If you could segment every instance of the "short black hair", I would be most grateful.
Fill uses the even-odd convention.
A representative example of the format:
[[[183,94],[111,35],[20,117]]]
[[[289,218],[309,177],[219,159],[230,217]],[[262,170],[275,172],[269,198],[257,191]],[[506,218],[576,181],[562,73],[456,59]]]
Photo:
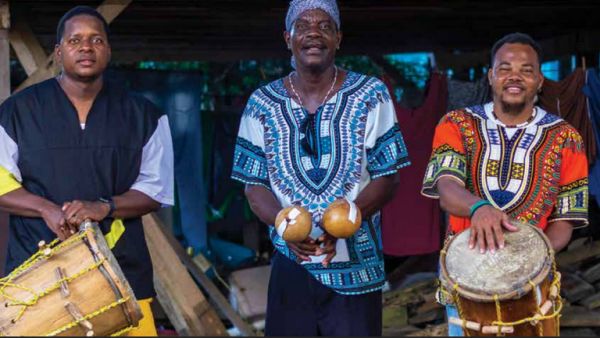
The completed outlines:
[[[491,52],[490,67],[493,67],[494,59],[498,50],[505,44],[512,44],[517,43],[531,46],[535,51],[538,57],[538,60],[540,67],[543,59],[543,52],[541,46],[529,35],[524,33],[517,32],[506,35],[494,43]]]
[[[92,16],[96,18],[102,22],[104,30],[108,39],[110,32],[108,23],[106,20],[97,10],[88,6],[80,5],[71,9],[64,14],[59,21],[57,26],[56,37],[56,44],[60,43],[61,40],[64,33],[65,23],[70,19],[76,16],[81,15],[87,15]]]

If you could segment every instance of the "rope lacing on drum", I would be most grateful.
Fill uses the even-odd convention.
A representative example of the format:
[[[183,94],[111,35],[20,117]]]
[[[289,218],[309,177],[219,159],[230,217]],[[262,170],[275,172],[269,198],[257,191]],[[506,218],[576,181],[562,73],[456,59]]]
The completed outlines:
[[[498,321],[492,322],[492,325],[505,326],[513,326],[520,325],[525,323],[529,323],[540,322],[544,320],[551,319],[557,319],[556,325],[558,330],[559,326],[558,319],[563,306],[562,300],[559,293],[554,300],[554,310],[551,314],[547,315],[541,315],[539,305],[537,305],[538,309],[538,313],[533,316],[528,317],[517,321],[509,322]],[[556,266],[557,265],[553,264],[553,280],[550,286],[556,286],[560,291],[560,274],[556,270]],[[535,289],[531,291],[535,292]],[[541,330],[541,322],[540,325]],[[536,296],[537,299],[537,293]]]
[[[561,284],[560,282],[561,276],[556,267],[556,263],[552,262],[552,275],[553,279],[549,288],[556,288],[556,295],[552,301],[553,312],[547,315],[541,314],[540,302],[535,291],[536,285],[531,281],[529,281],[536,298],[537,313],[535,315],[512,322],[503,322],[501,316],[501,308],[498,295],[494,296],[496,308],[496,312],[498,320],[491,323],[492,326],[497,326],[497,336],[504,335],[501,332],[502,327],[507,327],[521,325],[527,323],[537,326],[539,335],[543,335],[543,327],[541,321],[551,319],[555,319],[555,323],[557,335],[560,335],[560,328],[559,319],[563,306],[562,299],[560,295],[560,290]],[[446,295],[450,295],[458,310],[459,318],[462,322],[463,330],[466,336],[470,336],[470,331],[465,327],[468,321],[465,317],[461,304],[458,290],[460,287],[458,283],[453,284],[453,292],[451,293],[446,290],[440,282],[439,288],[440,292]]]
[[[10,301],[10,303],[6,303],[5,306],[13,306],[17,305],[23,307],[12,321],[15,322],[21,318],[25,312],[28,306],[35,305],[39,299],[41,297],[60,287],[61,281],[38,294],[36,291],[23,285],[13,283],[13,280],[29,269],[37,263],[53,255],[57,251],[62,248],[69,245],[74,242],[82,239],[85,235],[85,233],[81,233],[68,239],[60,244],[58,239],[53,240],[49,245],[41,247],[38,251],[8,275],[0,280],[0,295]],[[12,297],[5,292],[7,287],[17,288],[31,293],[34,297],[29,301],[19,300]],[[79,273],[64,280],[69,281],[91,270],[88,270],[81,273]]]
[[[466,325],[467,321],[465,318],[463,310],[461,305],[458,291],[459,287],[458,283],[453,284],[453,291],[454,289],[453,295],[453,299],[458,311],[459,317],[462,320],[465,336],[470,336],[470,333],[468,329],[466,329]]]
[[[496,323],[500,323],[498,324],[497,325],[497,331],[496,335],[499,336],[503,336],[503,334],[501,332],[503,326],[504,326],[502,321],[501,308],[498,294],[494,294],[494,299],[496,310],[497,319]]]
[[[39,293],[34,290],[23,285],[17,284],[13,282],[16,278],[39,262],[50,257],[59,250],[70,245],[74,242],[81,240],[88,235],[86,231],[73,236],[61,243],[57,238],[47,245],[41,246],[38,251],[18,267],[5,277],[0,279],[0,295],[11,302],[5,304],[6,307],[11,306],[23,306],[15,318],[11,320],[14,323],[22,318],[28,307],[35,305],[43,297],[60,288],[63,283],[69,283],[85,274],[98,268],[106,262],[106,258],[101,259],[90,266],[81,270],[70,276],[59,279],[53,284]],[[97,316],[117,306],[129,301],[130,297],[122,298],[95,311],[79,319],[69,323],[60,328],[45,334],[45,336],[51,336],[56,335],[76,326],[81,322]],[[32,299],[28,301],[15,299],[4,291],[9,287],[23,290],[32,294]],[[132,325],[112,334],[114,336],[120,335],[134,328]]]
[[[81,322],[85,320],[88,320],[97,316],[111,309],[128,301],[131,297],[125,297],[127,298],[122,298],[117,301],[103,307],[79,319],[65,325],[55,330],[44,335],[46,336],[55,336],[76,326]],[[120,333],[126,332],[124,328],[124,330],[117,332]],[[133,327],[129,327],[125,329],[132,329],[131,328]]]
[[[536,285],[530,280],[527,282],[531,285],[532,289],[533,294],[534,293],[536,308],[537,314],[533,316],[536,317],[538,313],[540,317],[544,315],[540,307],[542,300],[541,301],[540,296],[536,291]],[[538,334],[539,336],[543,336],[543,325],[541,321],[536,321],[538,322],[533,321],[535,322],[531,322],[533,326],[534,324],[538,330]]]
[[[60,288],[63,281],[68,283],[85,274],[96,269],[106,261],[106,259],[102,259],[94,264],[68,277],[57,280],[57,282],[41,292],[42,293],[37,293],[33,290],[18,284],[7,283],[6,286],[9,286],[21,289],[30,292],[33,296],[30,301],[18,300],[12,298],[7,295],[2,291],[1,295],[12,301],[5,306],[23,306],[16,318],[13,320],[15,321],[19,320],[27,309],[27,308],[36,304],[39,300],[41,298]]]

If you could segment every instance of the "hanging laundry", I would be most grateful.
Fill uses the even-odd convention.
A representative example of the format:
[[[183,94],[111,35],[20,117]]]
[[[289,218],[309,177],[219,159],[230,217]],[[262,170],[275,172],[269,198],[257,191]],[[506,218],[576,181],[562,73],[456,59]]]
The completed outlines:
[[[446,112],[447,96],[447,82],[445,74],[433,73],[430,80],[426,97],[422,106],[415,109],[407,109],[396,104],[395,108],[398,122],[402,129],[407,148],[410,154],[412,165],[403,169],[400,173],[400,184],[393,198],[382,210],[382,232],[383,250],[385,254],[393,256],[401,256],[426,254],[438,251],[440,247],[440,225],[443,221],[438,201],[426,198],[420,194],[422,180],[431,152],[433,136],[437,123]]]
[[[596,147],[593,129],[588,113],[586,97],[583,92],[583,88],[585,84],[585,73],[582,68],[577,68],[574,72],[561,81],[553,81],[545,78],[539,98],[539,103],[542,108],[561,117],[577,129],[583,138],[589,163],[592,163],[596,157]]]
[[[600,88],[600,79],[596,69],[589,69],[587,72],[587,82],[583,89],[584,94],[587,96],[589,104],[589,114],[591,118],[595,139],[596,150],[600,148]],[[600,207],[600,161],[597,160],[591,165],[589,173],[589,194],[594,197],[599,207]],[[590,157],[589,162],[594,161]]]
[[[492,100],[491,95],[491,91],[487,77],[485,76],[475,82],[470,82],[448,79],[448,105],[446,109],[448,111],[483,104]]]
[[[154,103],[168,115],[170,128],[173,141],[176,202],[173,217],[173,232],[178,237],[183,237],[183,245],[192,248],[194,252],[206,250],[208,243],[206,216],[206,199],[205,182],[203,176],[203,159],[201,113],[201,98],[203,75],[197,72],[172,72],[140,70],[131,70],[119,69],[112,71],[111,76],[129,85],[130,89],[146,97]]]

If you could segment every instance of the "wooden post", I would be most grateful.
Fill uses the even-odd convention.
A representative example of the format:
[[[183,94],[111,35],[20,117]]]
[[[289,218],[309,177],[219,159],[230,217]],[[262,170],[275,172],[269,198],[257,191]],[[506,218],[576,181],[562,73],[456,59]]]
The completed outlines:
[[[14,24],[9,33],[10,43],[18,59],[28,75],[32,74],[38,69],[46,66],[47,57],[41,45],[27,23],[22,21],[19,21]]]
[[[163,238],[167,240],[159,247],[161,256],[166,249],[171,248],[176,254],[179,259],[187,268],[189,272],[199,283],[208,296],[219,309],[244,336],[252,336],[257,335],[253,327],[243,320],[238,313],[234,310],[229,302],[212,282],[187,254],[184,248],[178,242],[175,237],[160,225],[161,222],[155,214],[148,214],[142,218],[145,230],[153,229],[160,231]],[[169,261],[174,264],[172,260]]]
[[[157,215],[148,215],[143,217],[145,236],[151,256],[154,272],[154,284],[157,294],[157,298],[179,335],[192,336],[223,336],[227,335],[224,325],[210,304],[199,289],[185,267],[181,262],[161,230]]]
[[[103,16],[108,23],[110,23],[134,0],[106,0],[97,7],[97,11]]]
[[[10,80],[10,49],[8,35],[8,31],[10,28],[10,19],[9,4],[7,0],[0,0],[0,103],[10,96],[11,91]]]

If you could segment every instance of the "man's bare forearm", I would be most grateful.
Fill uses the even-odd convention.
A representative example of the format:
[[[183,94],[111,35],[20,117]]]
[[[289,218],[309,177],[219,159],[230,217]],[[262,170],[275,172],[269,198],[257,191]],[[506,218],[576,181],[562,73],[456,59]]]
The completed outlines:
[[[27,217],[41,217],[45,210],[58,206],[50,201],[44,198],[29,192],[23,188],[20,188],[0,196],[0,209],[10,214]]]
[[[470,216],[470,207],[475,203],[481,199],[471,193],[455,179],[448,177],[441,177],[437,183],[437,188],[440,198],[440,205],[443,210],[455,216],[464,217]]]
[[[145,194],[136,190],[132,189],[120,195],[112,197],[116,208],[111,216],[115,218],[125,219],[137,217],[144,215],[150,212],[158,210],[160,207],[160,203],[154,200]]]
[[[388,202],[392,199],[399,183],[399,175],[397,172],[396,174],[377,178],[371,181],[359,194],[354,202],[360,210],[363,218],[369,217],[370,216],[381,209]]]
[[[569,242],[572,236],[573,224],[568,221],[558,220],[559,221],[550,222],[544,231],[551,243],[553,249],[557,252],[563,249]]]
[[[270,225],[274,224],[277,215],[282,208],[281,205],[272,192],[263,186],[253,185],[246,185],[245,190],[245,195],[249,202],[250,207],[256,216],[263,222]]]

